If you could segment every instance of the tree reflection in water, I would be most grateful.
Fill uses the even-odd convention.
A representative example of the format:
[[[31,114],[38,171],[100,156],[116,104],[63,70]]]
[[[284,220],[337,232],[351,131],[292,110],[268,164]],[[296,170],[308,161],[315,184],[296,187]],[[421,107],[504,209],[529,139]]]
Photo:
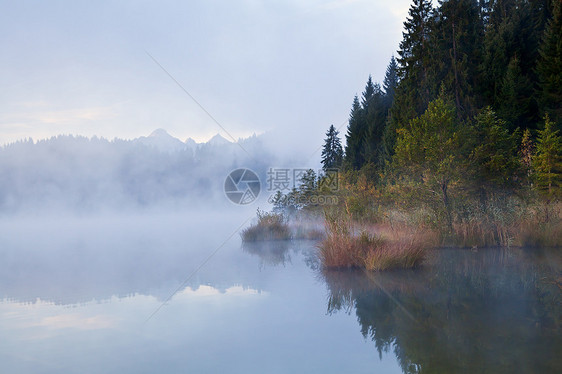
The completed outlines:
[[[491,372],[495,373],[532,372],[562,372],[562,339],[560,335],[561,309],[561,256],[553,251],[489,250],[476,252],[465,250],[440,250],[433,253],[425,266],[416,270],[373,273],[357,270],[326,270],[320,271],[328,287],[328,313],[355,311],[363,336],[372,339],[380,355],[392,349],[405,373]]]
[[[268,266],[276,266],[281,265],[285,266],[287,263],[291,263],[290,248],[291,241],[279,240],[281,241],[273,241],[243,242],[242,247],[244,251],[252,255],[258,256],[260,260],[260,269],[267,265]]]

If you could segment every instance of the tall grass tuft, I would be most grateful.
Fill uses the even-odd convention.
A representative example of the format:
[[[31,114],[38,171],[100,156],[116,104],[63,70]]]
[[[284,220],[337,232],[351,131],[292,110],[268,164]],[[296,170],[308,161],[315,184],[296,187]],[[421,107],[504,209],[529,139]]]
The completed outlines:
[[[426,250],[435,243],[435,237],[430,232],[426,232],[410,229],[404,229],[399,231],[395,230],[381,234],[381,238],[376,246],[371,246],[368,251],[364,260],[366,269],[371,270],[383,270],[395,268],[414,268],[420,265],[424,259]]]
[[[469,214],[465,213],[462,218],[453,223],[452,237],[449,238],[450,244],[466,247],[558,247],[562,246],[562,204],[547,203],[539,201],[526,205],[518,205],[513,202],[517,200],[513,198],[502,205],[490,205],[483,209],[472,209]]]
[[[554,204],[545,204],[535,206],[528,218],[518,223],[517,228],[517,233],[515,239],[517,245],[525,247],[562,247],[562,203]]]
[[[326,237],[319,243],[320,253],[320,258],[324,267],[361,267],[361,256],[357,241],[353,239],[352,230],[351,219],[341,214],[335,213],[331,214],[326,211],[325,215]]]
[[[282,214],[265,212],[258,209],[257,212],[257,223],[243,230],[241,235],[244,242],[268,241],[273,240],[287,240],[291,239],[291,232],[285,218]]]
[[[412,268],[420,265],[423,260],[427,248],[435,244],[434,236],[429,232],[404,228],[400,229],[385,227],[371,228],[371,233],[367,229],[357,230],[348,211],[348,215],[326,215],[326,236],[319,246],[319,255],[324,268],[364,268],[368,270],[385,270],[395,268]]]

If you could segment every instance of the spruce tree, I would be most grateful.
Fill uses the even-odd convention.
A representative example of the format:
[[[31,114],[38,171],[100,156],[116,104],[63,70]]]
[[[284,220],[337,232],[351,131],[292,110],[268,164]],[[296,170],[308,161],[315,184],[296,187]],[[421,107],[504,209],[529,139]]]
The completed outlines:
[[[325,171],[329,169],[340,168],[343,158],[343,150],[340,139],[338,135],[339,133],[336,129],[333,124],[332,124],[326,134],[325,144],[324,144],[322,152],[322,158],[321,162]]]
[[[400,43],[397,58],[399,83],[395,90],[389,118],[383,132],[381,145],[382,157],[386,161],[390,161],[394,151],[397,129],[406,126],[411,119],[423,113],[434,94],[430,89],[428,69],[430,58],[430,48],[429,44],[433,9],[431,5],[431,0],[414,0],[410,7],[407,19],[404,23],[403,39]]]
[[[545,119],[544,129],[539,130],[536,145],[536,152],[533,158],[533,165],[535,172],[535,179],[538,190],[544,192],[549,198],[559,194],[562,187],[562,138],[559,134],[560,130],[555,130],[554,125],[547,115]]]
[[[309,195],[317,191],[317,177],[316,173],[313,169],[309,169],[305,171],[305,172],[302,176],[300,181],[299,190],[303,195]]]
[[[532,91],[531,83],[527,77],[523,75],[520,68],[518,59],[514,56],[509,63],[502,83],[498,97],[497,110],[499,116],[507,122],[507,126],[512,131],[518,128],[527,128],[530,121],[528,116],[531,109]]]
[[[549,115],[559,126],[562,125],[562,1],[554,1],[553,15],[547,24],[539,51],[540,56],[537,63],[537,71],[539,79],[539,103],[541,112]]]
[[[397,87],[399,82],[398,73],[398,65],[396,60],[393,55],[386,70],[385,77],[383,83],[383,88],[385,97],[386,105],[390,108],[394,99],[395,91]]]
[[[490,107],[486,107],[476,118],[474,127],[475,133],[473,138],[474,146],[470,156],[470,164],[474,171],[475,181],[481,191],[489,190],[493,191],[499,188],[503,190],[515,188],[518,174],[520,167],[520,163],[517,151],[518,139],[518,132],[510,133],[504,121],[496,116],[495,112]]]
[[[393,112],[394,122],[405,123],[423,112],[431,99],[431,93],[429,88],[428,75],[428,68],[430,56],[429,47],[432,8],[430,0],[414,0],[409,10],[409,16],[404,23],[403,40],[400,42],[397,61],[399,65],[398,74],[400,81],[398,96],[399,96],[399,104]]]
[[[366,111],[368,110],[368,107],[375,93],[376,89],[375,84],[373,83],[371,75],[369,75],[368,80],[366,84],[365,90],[362,94],[362,100],[361,104],[363,109]]]
[[[386,108],[385,96],[379,84],[374,82],[373,86],[374,90],[369,101],[368,105],[363,107],[365,118],[365,131],[362,148],[363,156],[363,164],[361,167],[366,163],[377,163],[379,155],[379,149],[388,109]]]
[[[349,122],[346,137],[346,143],[344,161],[344,167],[351,169],[358,169],[362,166],[364,161],[363,156],[363,139],[364,141],[366,131],[363,110],[357,96],[355,95],[350,114]]]
[[[383,136],[388,120],[389,111],[393,103],[395,92],[399,82],[398,73],[398,65],[396,60],[393,55],[386,70],[385,77],[383,83],[383,90],[376,82],[374,85],[374,92],[372,96],[370,104],[366,110],[366,121],[367,129],[363,149],[365,162],[370,164],[371,169],[382,169],[385,160],[384,151]]]
[[[277,190],[275,194],[272,196],[271,201],[270,201],[273,206],[272,212],[276,214],[280,214],[284,213],[287,206],[287,199],[286,197],[281,191]]]
[[[452,94],[458,115],[465,118],[472,117],[475,112],[479,99],[475,90],[478,83],[478,66],[480,61],[483,32],[483,26],[479,14],[478,5],[475,0],[448,0],[440,2],[440,7],[436,10],[432,42],[434,54],[431,59],[431,66],[429,70],[434,91],[442,84],[447,92]]]
[[[483,44],[483,56],[479,67],[482,77],[480,89],[486,103],[496,108],[499,101],[499,97],[502,84],[511,55],[514,52],[513,47],[514,35],[516,31],[516,26],[514,21],[507,17],[508,14],[503,1],[499,0],[494,2],[493,9],[487,26]]]
[[[538,51],[539,36],[543,31],[543,22],[536,20],[543,7],[538,5],[542,0],[537,1],[517,0],[498,0],[493,3],[493,10],[490,14],[490,19],[486,29],[483,45],[483,54],[479,69],[481,76],[479,89],[484,104],[492,106],[500,116],[507,120],[511,128],[518,127],[526,128],[535,126],[539,119],[537,106],[533,93],[537,80],[535,68]]]

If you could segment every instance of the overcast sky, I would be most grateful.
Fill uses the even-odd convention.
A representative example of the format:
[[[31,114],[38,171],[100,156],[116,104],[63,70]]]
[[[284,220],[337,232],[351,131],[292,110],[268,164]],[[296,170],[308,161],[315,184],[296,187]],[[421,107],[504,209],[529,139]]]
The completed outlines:
[[[35,140],[62,134],[131,139],[151,133],[154,129],[162,128],[184,141],[188,136],[203,142],[216,133],[229,137],[151,58],[149,53],[235,138],[268,132],[276,133],[282,142],[292,140],[313,149],[319,146],[329,125],[339,126],[346,122],[354,94],[360,94],[370,73],[375,81],[382,81],[387,64],[397,49],[410,0],[269,1],[243,0],[157,1],[22,1],[1,2],[0,21],[0,145],[30,136]]]

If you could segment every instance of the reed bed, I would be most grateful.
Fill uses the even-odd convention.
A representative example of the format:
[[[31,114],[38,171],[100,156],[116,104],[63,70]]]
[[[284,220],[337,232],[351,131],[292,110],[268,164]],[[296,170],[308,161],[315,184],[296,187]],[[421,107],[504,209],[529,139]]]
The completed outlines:
[[[336,217],[326,215],[326,235],[319,245],[321,262],[325,268],[364,268],[368,270],[383,270],[399,268],[413,268],[418,266],[422,263],[427,249],[436,245],[436,236],[432,231],[405,227],[398,228],[387,226],[368,227],[359,228],[352,222],[351,217],[342,216]]]

